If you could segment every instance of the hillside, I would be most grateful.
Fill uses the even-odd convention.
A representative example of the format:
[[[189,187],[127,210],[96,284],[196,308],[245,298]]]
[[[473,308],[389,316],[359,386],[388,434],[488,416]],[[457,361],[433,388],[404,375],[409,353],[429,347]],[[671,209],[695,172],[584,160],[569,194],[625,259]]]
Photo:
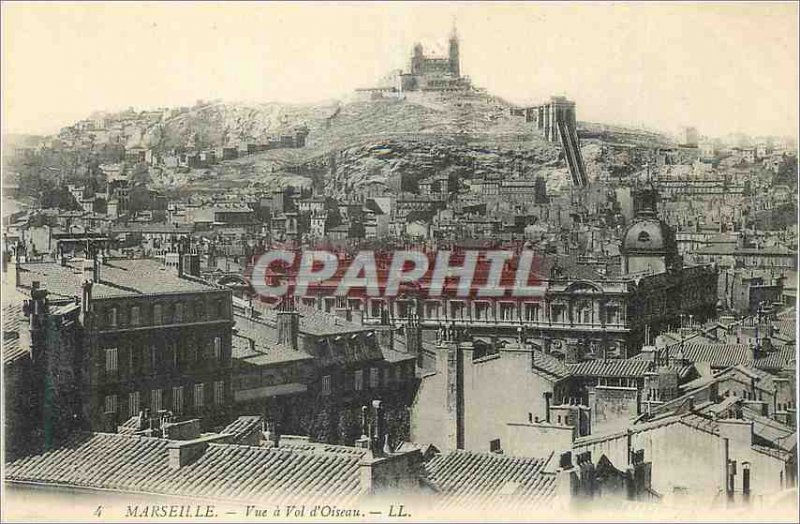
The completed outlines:
[[[523,171],[558,158],[558,147],[545,142],[523,118],[510,115],[510,105],[500,99],[481,93],[455,95],[413,93],[405,99],[354,100],[307,106],[268,104],[249,106],[238,104],[215,104],[194,109],[151,127],[143,136],[142,145],[165,150],[179,146],[211,147],[261,141],[272,135],[305,126],[309,131],[305,147],[296,149],[276,149],[224,162],[208,170],[156,180],[168,186],[191,184],[194,190],[255,185],[311,184],[314,178],[334,194],[351,190],[371,181],[388,181],[393,175],[410,171],[421,177],[449,165],[467,165],[483,151],[496,152],[517,151],[518,169]]]

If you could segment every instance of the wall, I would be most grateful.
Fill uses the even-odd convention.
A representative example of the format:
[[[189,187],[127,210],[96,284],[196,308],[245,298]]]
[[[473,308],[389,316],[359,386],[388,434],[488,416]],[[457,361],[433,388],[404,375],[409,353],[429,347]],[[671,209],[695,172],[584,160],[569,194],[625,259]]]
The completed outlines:
[[[596,435],[609,433],[625,429],[630,424],[631,420],[639,414],[638,403],[638,392],[637,388],[620,387],[596,386],[589,394],[589,401],[592,412],[592,422],[591,433]]]
[[[555,451],[557,454],[571,449],[573,438],[573,428],[569,426],[551,424],[541,422],[532,424],[516,423],[507,423],[505,434],[501,439],[501,446],[504,454],[513,456],[526,457],[545,457]]]
[[[491,441],[502,437],[506,432],[507,423],[529,421],[529,414],[545,418],[545,404],[543,393],[553,391],[553,382],[531,370],[531,352],[522,350],[510,350],[502,349],[500,353],[474,362],[465,355],[464,363],[465,427],[465,449],[475,451],[489,451]]]
[[[411,408],[411,422],[410,433],[411,441],[421,444],[432,444],[442,451],[456,449],[455,426],[455,413],[447,413],[447,365],[446,352],[441,348],[437,348],[435,372],[423,377]]]
[[[689,497],[696,496],[707,499],[714,496],[724,488],[723,468],[724,456],[723,439],[705,430],[694,428],[677,421],[631,435],[633,450],[644,449],[646,461],[652,462],[652,489],[668,498],[676,487],[687,489]],[[762,453],[754,451],[748,446],[732,446],[729,457],[737,461],[739,474],[736,478],[736,489],[741,491],[741,463],[748,460],[751,464],[751,487],[753,495],[773,493],[780,489],[781,471],[785,468],[782,461]],[[603,453],[617,466],[627,465],[627,436],[621,432],[617,437],[591,443],[592,438],[576,442],[573,452],[591,451],[593,460],[598,460]]]

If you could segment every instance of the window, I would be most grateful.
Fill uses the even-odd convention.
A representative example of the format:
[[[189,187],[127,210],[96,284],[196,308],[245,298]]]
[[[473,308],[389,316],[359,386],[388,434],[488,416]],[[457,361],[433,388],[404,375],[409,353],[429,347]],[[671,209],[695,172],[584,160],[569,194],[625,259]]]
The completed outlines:
[[[331,394],[331,376],[323,376],[322,379],[322,395],[326,395],[326,396]]]
[[[643,231],[639,233],[638,237],[638,241],[641,242],[649,242],[650,240],[650,234],[645,231]]]
[[[117,413],[117,395],[107,395],[105,398],[105,413]]]
[[[129,393],[129,416],[133,417],[138,415],[140,411],[140,392],[137,391]]]
[[[528,321],[539,322],[539,312],[540,308],[538,304],[534,304],[526,303],[525,306],[525,319]]]
[[[141,322],[140,319],[140,310],[139,306],[133,306],[131,309],[131,325],[134,326],[139,326]]]
[[[514,321],[515,306],[512,304],[501,303],[500,305],[501,319],[504,321]]]
[[[173,387],[172,392],[173,396],[172,401],[172,408],[175,413],[182,413],[183,409],[183,389],[182,385],[177,387]]]
[[[490,441],[490,452],[497,453],[501,452],[501,443],[500,439],[495,439]]]
[[[360,369],[355,371],[354,376],[354,390],[359,391],[363,390],[363,370]]]
[[[109,309],[108,316],[108,322],[109,326],[113,327],[117,327],[118,322],[117,311],[117,307],[113,307]]]
[[[153,307],[153,323],[157,325],[161,324],[163,321],[162,312],[162,308],[161,304],[155,304]]]
[[[118,348],[107,348],[105,352],[105,368],[107,373],[114,372],[118,370]]]
[[[155,389],[151,391],[151,410],[156,413],[162,409],[162,389]]]
[[[459,301],[451,301],[451,316],[454,318],[464,318],[464,303]]]
[[[476,302],[475,307],[476,319],[481,320],[488,320],[489,304],[484,302]]]
[[[224,381],[214,381],[214,405],[224,405]]]
[[[195,409],[201,409],[204,405],[204,386],[203,382],[198,384],[195,384],[194,389],[194,405]]]
[[[370,368],[370,388],[378,388],[379,386],[379,369],[375,367],[371,367],[373,368]]]
[[[175,304],[175,321],[178,322],[182,322],[184,319],[184,307],[183,303],[180,303],[180,302]]]
[[[220,336],[215,336],[213,340],[214,355],[214,359],[218,361],[222,360],[222,342]]]

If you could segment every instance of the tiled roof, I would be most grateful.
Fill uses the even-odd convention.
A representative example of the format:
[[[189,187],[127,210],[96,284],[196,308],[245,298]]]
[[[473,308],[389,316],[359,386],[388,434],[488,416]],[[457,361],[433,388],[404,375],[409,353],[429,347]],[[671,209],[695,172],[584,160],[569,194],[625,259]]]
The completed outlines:
[[[15,337],[16,338],[4,338],[2,347],[3,359],[3,364],[8,365],[18,361],[29,355],[28,349],[21,344],[19,338]]]
[[[689,343],[683,345],[683,358],[691,362],[710,362],[712,366],[725,367],[748,363],[752,360],[752,355],[749,347],[745,344],[695,344]],[[680,344],[669,347],[669,358],[677,358],[681,350]]]
[[[753,434],[771,443],[776,447],[785,451],[790,451],[797,446],[797,435],[795,429],[772,419],[752,414],[747,414],[745,418],[753,421]]]
[[[777,330],[780,334],[793,340],[796,336],[796,320],[794,316],[789,317],[782,317],[778,319],[773,323]]]
[[[766,356],[760,358],[753,361],[752,365],[756,368],[769,371],[778,371],[788,368],[791,362],[796,360],[796,349],[792,346],[787,346],[775,352],[772,352]]]
[[[646,372],[651,371],[652,364],[650,361],[639,359],[600,359],[582,362],[577,364],[567,365],[572,376],[599,377],[642,377]]]
[[[199,292],[215,290],[214,286],[197,281],[178,277],[175,271],[152,259],[113,259],[100,266],[100,282],[95,283],[92,289],[92,297],[99,298],[148,294],[159,294],[189,292]],[[63,267],[58,263],[29,263],[21,266],[20,282],[23,287],[30,287],[33,281],[38,281],[48,290],[49,294],[65,297],[81,296],[82,292],[81,286],[84,281],[91,278],[91,271],[84,271],[83,261],[72,261]]]
[[[359,471],[360,455],[279,448],[269,448],[212,443],[196,461],[177,470],[170,468],[168,458],[168,440],[146,437],[96,433],[78,435],[61,447],[8,462],[5,469],[6,480],[32,482],[45,484],[193,497],[267,503],[281,503],[312,499],[321,503],[352,504],[362,493]]]
[[[550,374],[558,378],[565,378],[570,374],[570,370],[568,368],[561,360],[554,356],[535,349],[532,350],[533,367]]]
[[[14,304],[4,304],[2,310],[2,322],[3,332],[2,353],[4,365],[10,364],[28,356],[28,348],[20,342],[20,331],[28,329],[26,319],[22,310],[21,304],[16,303]]]
[[[260,430],[263,424],[263,418],[260,416],[240,416],[223,429],[220,433],[223,434],[233,435],[233,443],[237,443],[243,438],[250,434],[253,430]]]
[[[426,464],[427,476],[440,490],[439,496],[442,509],[455,508],[459,510],[471,508],[489,509],[495,507],[506,509],[513,506],[538,507],[546,507],[556,496],[556,476],[544,471],[553,456],[542,458],[522,458],[490,453],[483,453],[458,450],[436,456]]]
[[[21,303],[12,303],[8,304],[4,304],[2,310],[2,326],[4,334],[12,332],[17,333],[22,329],[26,328],[27,321],[23,311]]]

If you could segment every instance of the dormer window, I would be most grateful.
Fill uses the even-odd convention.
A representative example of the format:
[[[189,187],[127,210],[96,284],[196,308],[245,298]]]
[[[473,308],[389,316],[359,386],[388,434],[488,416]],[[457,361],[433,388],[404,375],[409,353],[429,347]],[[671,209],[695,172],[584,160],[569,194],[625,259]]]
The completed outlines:
[[[639,233],[638,237],[638,241],[641,242],[650,242],[650,236],[648,232],[644,231],[643,231]]]

